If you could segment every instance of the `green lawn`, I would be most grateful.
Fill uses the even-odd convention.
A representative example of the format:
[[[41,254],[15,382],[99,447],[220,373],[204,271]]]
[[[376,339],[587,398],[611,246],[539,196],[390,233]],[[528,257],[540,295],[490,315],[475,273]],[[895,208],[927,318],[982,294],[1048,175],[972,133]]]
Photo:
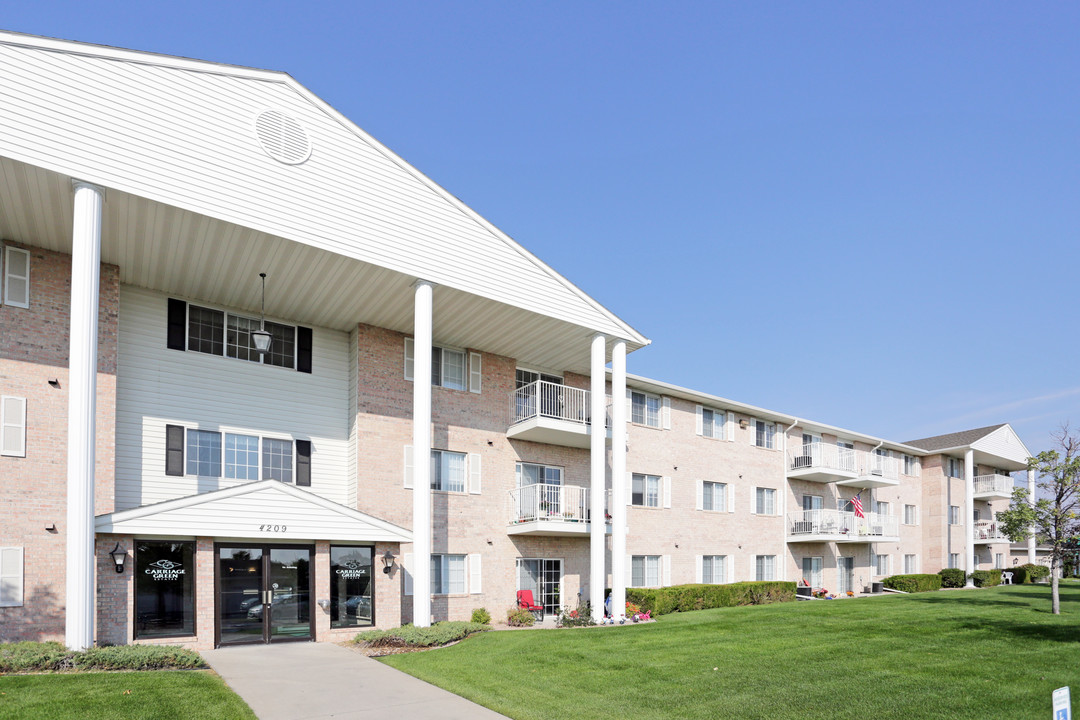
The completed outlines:
[[[1051,690],[1069,684],[1080,695],[1080,584],[1062,584],[1062,616],[1052,616],[1048,586],[1009,586],[852,600],[820,601],[709,610],[661,617],[656,623],[630,627],[483,633],[447,649],[386,657],[383,662],[519,720],[561,718],[875,718],[1043,718],[1051,716]]]
[[[99,672],[60,674],[0,676],[0,719],[45,720],[254,720],[255,716],[243,701],[214,674],[203,671],[147,671],[107,673]]]

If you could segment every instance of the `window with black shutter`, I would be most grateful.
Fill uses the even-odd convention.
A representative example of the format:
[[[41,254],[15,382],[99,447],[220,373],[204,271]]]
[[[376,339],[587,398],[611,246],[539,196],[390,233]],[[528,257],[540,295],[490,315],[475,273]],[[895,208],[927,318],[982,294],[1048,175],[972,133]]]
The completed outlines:
[[[175,425],[166,425],[166,475],[173,476],[184,476],[184,427]]]

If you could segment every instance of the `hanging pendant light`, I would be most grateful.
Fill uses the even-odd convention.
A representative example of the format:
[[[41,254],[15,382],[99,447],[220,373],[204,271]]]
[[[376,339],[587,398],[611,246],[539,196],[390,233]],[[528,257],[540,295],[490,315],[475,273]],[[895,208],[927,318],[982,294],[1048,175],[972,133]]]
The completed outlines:
[[[250,333],[253,344],[260,356],[265,356],[269,351],[271,344],[271,334],[265,330],[265,285],[266,273],[264,272],[259,274],[262,281],[262,293],[261,306],[260,329]]]

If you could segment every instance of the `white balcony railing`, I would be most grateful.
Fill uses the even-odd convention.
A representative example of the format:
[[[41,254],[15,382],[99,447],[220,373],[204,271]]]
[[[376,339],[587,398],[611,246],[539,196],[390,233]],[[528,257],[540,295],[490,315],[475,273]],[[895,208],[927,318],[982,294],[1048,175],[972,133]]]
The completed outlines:
[[[840,536],[843,540],[854,541],[862,539],[869,541],[876,537],[897,537],[899,533],[898,517],[876,513],[867,513],[865,517],[858,517],[854,512],[826,509],[797,511],[788,513],[786,530],[789,537],[806,536]]]
[[[981,494],[994,494],[1006,496],[1011,496],[1014,485],[1013,479],[1009,476],[995,474],[991,475],[982,475],[974,477],[974,492],[976,495]]]
[[[895,457],[883,456],[873,452],[861,452],[860,474],[865,475],[881,477],[895,480],[899,478],[899,459]]]
[[[531,522],[582,523],[589,522],[590,510],[589,488],[569,485],[533,484],[511,489],[509,500],[509,524]]]
[[[855,450],[824,443],[807,443],[788,451],[789,469],[796,470],[807,468],[817,468],[850,472],[855,472],[857,468]]]
[[[996,522],[988,520],[975,521],[973,528],[973,539],[977,541],[995,541],[999,540],[1007,543],[1010,539],[1000,531]]]

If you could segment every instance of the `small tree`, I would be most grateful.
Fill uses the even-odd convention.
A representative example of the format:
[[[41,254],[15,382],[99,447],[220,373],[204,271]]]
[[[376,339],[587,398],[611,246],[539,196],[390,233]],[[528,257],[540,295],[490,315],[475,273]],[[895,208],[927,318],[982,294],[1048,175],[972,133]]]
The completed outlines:
[[[1062,567],[1067,549],[1074,545],[1080,530],[1080,434],[1073,434],[1066,422],[1058,432],[1052,435],[1059,449],[1043,451],[1036,456],[1028,459],[1028,467],[1037,473],[1036,487],[1038,499],[1030,506],[1027,489],[1015,488],[1010,508],[996,514],[1001,530],[1014,542],[1023,541],[1033,532],[1040,541],[1051,545],[1052,613],[1060,614],[1058,570]]]

